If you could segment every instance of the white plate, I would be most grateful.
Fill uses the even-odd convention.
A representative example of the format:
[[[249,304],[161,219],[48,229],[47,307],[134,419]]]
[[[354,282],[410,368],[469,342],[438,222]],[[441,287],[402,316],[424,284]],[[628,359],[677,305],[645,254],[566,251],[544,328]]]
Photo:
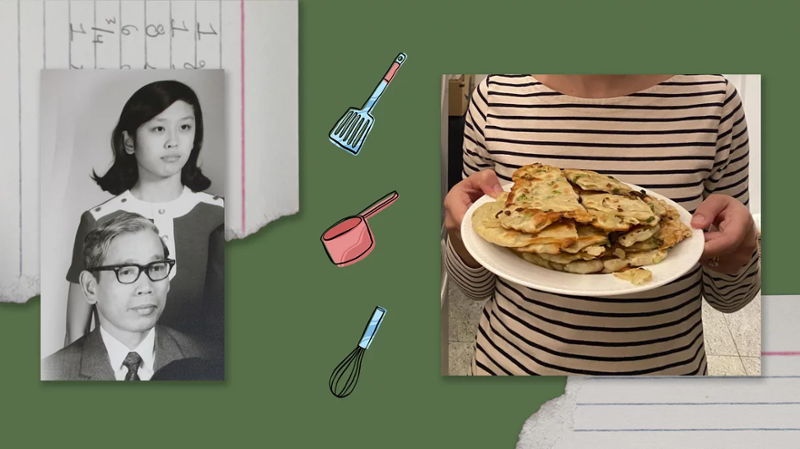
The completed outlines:
[[[650,196],[664,201],[679,211],[681,221],[692,229],[693,235],[668,250],[668,257],[658,264],[645,266],[653,274],[653,278],[649,283],[637,286],[612,274],[575,274],[550,270],[531,263],[516,255],[512,250],[487,242],[474,231],[472,224],[472,215],[477,208],[486,203],[495,200],[488,196],[482,197],[471,206],[464,217],[461,228],[462,239],[469,253],[483,266],[498,276],[521,285],[537,290],[566,295],[601,297],[632,294],[651,290],[672,282],[689,271],[698,263],[704,248],[703,230],[691,228],[691,214],[685,209],[666,197],[632,184],[626,184],[637,191],[643,190]],[[509,192],[512,184],[506,184],[503,188]]]

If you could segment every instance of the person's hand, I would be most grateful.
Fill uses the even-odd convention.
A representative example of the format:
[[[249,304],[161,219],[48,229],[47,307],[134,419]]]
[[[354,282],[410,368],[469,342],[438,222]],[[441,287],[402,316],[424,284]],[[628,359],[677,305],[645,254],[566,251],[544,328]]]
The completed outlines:
[[[719,194],[711,194],[696,210],[691,220],[692,227],[700,229],[707,229],[713,225],[715,229],[705,233],[705,244],[704,251],[701,257],[701,263],[712,270],[722,273],[733,275],[738,273],[749,261],[751,256],[757,249],[757,235],[754,221],[747,207],[731,196]]]
[[[445,213],[445,226],[448,231],[451,243],[456,251],[469,266],[476,267],[480,266],[467,252],[461,240],[460,229],[464,216],[471,205],[483,195],[489,195],[495,198],[503,192],[495,172],[491,168],[473,174],[455,185],[446,196],[444,201]]]
[[[459,233],[463,218],[469,208],[473,203],[484,195],[489,195],[494,198],[503,192],[495,172],[491,169],[487,169],[473,174],[455,185],[446,196],[444,203],[446,215],[445,216],[445,225],[448,231]]]

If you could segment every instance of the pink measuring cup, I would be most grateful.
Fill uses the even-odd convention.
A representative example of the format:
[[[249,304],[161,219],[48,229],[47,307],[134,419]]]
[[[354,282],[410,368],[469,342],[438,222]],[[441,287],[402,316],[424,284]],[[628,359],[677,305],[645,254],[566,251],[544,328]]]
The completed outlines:
[[[340,267],[351,265],[363,259],[374,249],[375,241],[367,220],[369,218],[394,202],[399,196],[395,190],[388,194],[355,216],[346,217],[328,228],[320,237],[329,258],[333,263]]]

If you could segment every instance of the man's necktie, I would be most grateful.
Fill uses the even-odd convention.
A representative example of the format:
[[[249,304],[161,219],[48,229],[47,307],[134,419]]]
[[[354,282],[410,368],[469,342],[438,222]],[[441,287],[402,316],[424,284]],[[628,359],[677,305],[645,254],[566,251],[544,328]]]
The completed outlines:
[[[129,352],[123,362],[123,365],[129,369],[125,377],[125,381],[139,381],[138,370],[142,362],[142,359],[137,352]]]

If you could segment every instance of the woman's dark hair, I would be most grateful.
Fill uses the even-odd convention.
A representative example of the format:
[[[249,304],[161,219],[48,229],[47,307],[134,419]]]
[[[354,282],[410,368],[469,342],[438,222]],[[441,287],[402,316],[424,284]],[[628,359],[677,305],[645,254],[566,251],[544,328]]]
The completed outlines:
[[[102,189],[114,195],[118,195],[133,187],[138,179],[138,168],[135,156],[125,152],[123,131],[126,131],[135,143],[137,130],[141,125],[157,116],[177,101],[183,101],[193,107],[195,118],[195,134],[193,148],[181,174],[181,183],[195,192],[204,191],[210,187],[211,181],[202,172],[197,163],[203,140],[203,125],[202,110],[196,94],[189,86],[177,81],[159,81],[144,86],[135,92],[126,103],[120,115],[119,121],[112,134],[111,143],[114,159],[113,166],[101,177],[93,170],[92,177]]]

